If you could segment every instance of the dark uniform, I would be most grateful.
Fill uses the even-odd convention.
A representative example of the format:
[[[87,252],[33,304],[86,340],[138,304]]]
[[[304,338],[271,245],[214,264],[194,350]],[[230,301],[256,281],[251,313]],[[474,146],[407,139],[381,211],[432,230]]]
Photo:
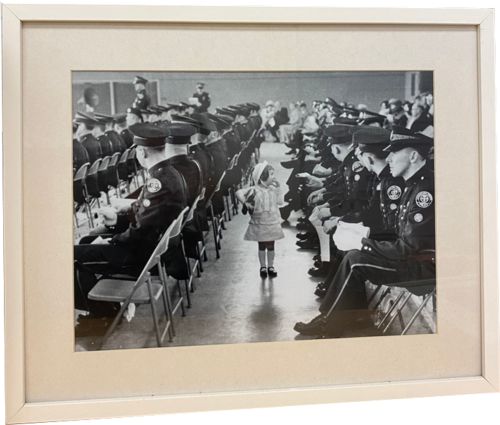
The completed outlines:
[[[116,131],[112,130],[107,130],[105,134],[111,142],[112,148],[113,153],[123,153],[126,149],[127,148],[124,141],[121,137]]]
[[[133,102],[131,107],[138,109],[146,109],[151,105],[151,100],[145,89],[136,91],[136,97]],[[134,79],[133,84],[141,84],[145,86],[147,84],[148,80],[137,75]]]
[[[108,156],[112,156],[113,152],[113,146],[110,140],[107,136],[106,134],[103,134],[97,137],[97,141],[99,144],[101,148],[102,156],[104,157]]]
[[[180,175],[171,164],[171,159],[167,159],[156,164],[149,169],[149,177],[140,193],[139,197],[132,205],[130,213],[125,215],[119,215],[117,224],[109,231],[115,233],[108,244],[90,244],[91,240],[83,237],[82,242],[87,242],[74,247],[75,260],[81,267],[75,290],[75,300],[76,308],[87,310],[97,314],[109,312],[109,303],[100,303],[87,300],[87,294],[96,283],[95,270],[85,263],[100,263],[99,273],[111,274],[132,268],[137,274],[148,259],[166,229],[185,207],[187,203],[187,192],[185,183]],[[133,133],[140,136],[135,143],[147,146],[157,146],[165,141],[165,137],[159,137],[160,133],[151,132],[149,124],[138,124]]]
[[[90,163],[90,160],[89,155],[87,151],[83,145],[75,139],[73,139],[73,167],[74,171],[77,171],[80,167],[86,163]]]
[[[211,103],[210,95],[206,92],[204,91],[202,93],[198,93],[198,92],[194,93],[192,97],[197,98],[200,104],[201,105],[196,107],[196,112],[201,113],[207,112],[209,107],[210,107]],[[201,89],[205,86],[201,85]]]
[[[86,150],[88,154],[90,163],[94,163],[98,159],[103,158],[103,155],[100,144],[94,136],[90,132],[82,137],[81,141],[80,141],[82,145]]]
[[[120,132],[120,135],[126,146],[126,148],[130,148],[132,146],[133,142],[133,136],[131,132],[126,128]]]
[[[405,287],[412,292],[419,294],[418,281],[435,277],[435,270],[433,250],[435,249],[434,176],[429,164],[425,165],[406,181],[397,216],[397,239],[393,241],[380,241],[364,238],[361,249],[349,251],[342,261],[324,300],[320,306],[321,315],[312,323],[295,325],[297,332],[321,335],[337,336],[342,332],[339,328],[340,317],[346,318],[343,312],[366,310],[368,306],[365,291],[365,280],[378,285],[393,285]],[[413,139],[391,139],[390,149],[395,150],[419,144],[429,150],[432,145],[432,139],[417,136]]]

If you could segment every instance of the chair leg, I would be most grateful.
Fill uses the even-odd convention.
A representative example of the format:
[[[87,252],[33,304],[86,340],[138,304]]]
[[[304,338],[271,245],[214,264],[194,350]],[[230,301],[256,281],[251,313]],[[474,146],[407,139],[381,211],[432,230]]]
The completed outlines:
[[[148,291],[149,295],[150,303],[153,319],[154,326],[156,337],[158,347],[162,347],[162,335],[161,335],[158,321],[158,317],[156,309],[155,302],[153,295],[151,283],[151,277],[148,277],[147,282]]]
[[[396,307],[403,296],[404,296],[404,292],[402,292],[397,298],[387,312],[378,325],[377,328],[378,329],[382,328],[383,324],[389,317]]]
[[[189,286],[188,279],[184,279],[185,288],[187,303],[187,307],[190,308],[191,308],[191,302]]]
[[[408,292],[405,297],[402,303],[398,308],[396,312],[394,313],[385,327],[382,332],[385,334],[388,330],[389,328],[396,318],[400,316],[402,310],[408,302],[411,297],[412,293]]]
[[[166,275],[165,271],[162,265],[158,263],[158,267],[163,288],[163,301],[165,312],[168,318],[169,324],[169,341],[171,342],[175,335],[175,331],[173,317],[172,308],[172,304],[168,290],[168,279]]]
[[[181,305],[181,313],[182,317],[186,317],[186,313],[184,305],[182,292],[180,282],[179,280],[176,280],[176,284],[178,293],[178,295],[180,298],[181,302],[180,307]]]
[[[213,230],[214,242],[216,253],[216,258],[219,259],[220,257],[218,239],[218,233],[217,228],[218,226],[216,217],[214,213],[213,206],[211,206],[212,228]]]
[[[428,294],[427,294],[422,303],[412,317],[405,328],[403,330],[401,334],[401,335],[405,335],[410,328],[411,327],[418,316],[422,311],[435,292],[435,288],[433,291]]]

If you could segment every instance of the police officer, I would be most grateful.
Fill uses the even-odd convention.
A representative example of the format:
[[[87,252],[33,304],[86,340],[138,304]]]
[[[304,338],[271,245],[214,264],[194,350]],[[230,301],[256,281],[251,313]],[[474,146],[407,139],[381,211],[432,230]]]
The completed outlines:
[[[125,146],[125,149],[130,148],[133,144],[133,137],[132,133],[128,130],[126,122],[127,120],[127,114],[118,114],[113,117],[114,119],[114,130],[120,137],[122,139]]]
[[[103,156],[100,144],[92,134],[95,126],[97,124],[94,118],[86,114],[81,112],[77,112],[75,119],[75,123],[77,123],[78,127],[75,134],[77,139],[82,145],[86,150],[88,154],[90,163],[94,163],[98,159],[102,158]]]
[[[115,121],[115,117],[104,114],[100,114],[96,113],[96,117],[101,120],[105,123],[105,136],[110,140],[111,144],[112,153],[122,153],[125,151],[126,147],[124,140],[121,137],[114,129]]]
[[[132,104],[132,108],[142,109],[146,109],[151,105],[151,100],[149,96],[146,91],[146,85],[148,80],[140,76],[136,76],[133,81],[135,92],[136,92],[136,96]]]
[[[196,91],[192,96],[192,97],[197,99],[198,103],[196,107],[196,112],[200,113],[207,112],[209,107],[210,107],[211,103],[210,95],[205,91],[203,90],[205,86],[206,85],[202,82],[198,82],[196,85]]]
[[[95,272],[113,273],[131,267],[137,272],[142,268],[156,246],[162,234],[187,204],[187,188],[181,176],[171,164],[171,155],[165,146],[167,134],[164,129],[148,124],[137,124],[131,127],[137,151],[137,159],[142,167],[147,168],[149,177],[136,200],[132,200],[128,208],[123,208],[119,211],[111,208],[101,210],[104,222],[112,236],[104,239],[100,244],[91,243],[96,237],[84,237],[80,244],[73,248],[79,272],[75,290],[75,300],[76,308],[89,311],[97,315],[113,314],[116,310],[116,306],[87,300],[87,295],[96,282]],[[101,263],[98,271],[87,263]]]
[[[87,151],[80,141],[77,140],[76,134],[79,124],[73,121],[73,169],[75,173],[82,165],[90,162],[89,156]]]
[[[103,117],[94,116],[95,124],[93,131],[93,134],[100,146],[103,157],[109,156],[113,156],[113,146],[111,141],[105,133],[105,129],[107,118],[101,118]]]
[[[397,215],[397,238],[393,241],[379,241],[369,238],[360,238],[358,249],[347,252],[320,307],[321,314],[308,323],[298,322],[293,329],[302,334],[318,336],[341,336],[345,324],[350,325],[356,320],[368,320],[367,301],[365,291],[365,281],[368,280],[379,285],[396,285],[410,288],[418,280],[436,277],[432,253],[435,248],[434,179],[433,171],[427,161],[434,140],[421,134],[398,128],[393,130],[387,149],[390,153],[387,159],[392,177],[403,177],[405,185]]]

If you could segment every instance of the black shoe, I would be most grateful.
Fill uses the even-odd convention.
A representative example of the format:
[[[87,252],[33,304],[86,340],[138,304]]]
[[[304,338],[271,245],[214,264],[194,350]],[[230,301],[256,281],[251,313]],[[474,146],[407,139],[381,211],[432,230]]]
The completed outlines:
[[[313,226],[309,223],[298,223],[296,226],[297,230],[302,231],[311,231],[311,229]]]
[[[285,161],[280,162],[280,163],[284,168],[288,169],[292,169],[296,167],[299,163],[300,162],[296,159],[291,159],[293,160]]]
[[[290,149],[289,151],[285,153],[286,155],[295,154],[295,149]]]
[[[327,288],[319,287],[317,287],[314,292],[314,296],[315,295],[319,298],[323,298],[325,297],[327,292]]]
[[[281,218],[286,221],[289,217],[291,212],[291,207],[290,205],[286,205],[284,206],[279,208],[280,212]]]
[[[321,261],[321,257],[320,254],[316,254],[313,258],[314,261]]]
[[[318,268],[320,268],[322,265],[323,264],[321,260],[315,260],[313,264],[313,267]]]
[[[275,267],[268,267],[267,269],[267,273],[270,278],[274,278],[277,277],[277,273],[275,269],[273,268]]]
[[[303,241],[300,241],[296,242],[296,245],[301,248],[304,249],[315,249],[319,248],[319,243],[315,241],[307,240]]]
[[[312,238],[315,235],[313,235],[309,232],[305,232],[307,233],[300,233],[296,234],[296,238],[300,240],[304,240]]]
[[[309,275],[313,276],[314,277],[323,277],[327,275],[329,270],[330,264],[329,262],[323,262],[319,268],[312,268],[308,270]]]
[[[260,277],[262,278],[266,278],[268,275],[267,270],[268,269],[264,266],[260,268]]]
[[[297,322],[294,327],[295,331],[303,335],[314,336],[323,336],[325,332],[326,326],[326,321],[324,315],[319,315],[310,321],[309,323]]]

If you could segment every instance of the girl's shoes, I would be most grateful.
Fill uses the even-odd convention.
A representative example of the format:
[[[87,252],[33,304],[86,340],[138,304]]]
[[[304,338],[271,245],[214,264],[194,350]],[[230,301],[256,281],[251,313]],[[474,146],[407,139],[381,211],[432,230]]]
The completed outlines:
[[[268,275],[267,268],[264,266],[260,268],[260,277],[262,278],[266,278]]]
[[[270,278],[274,278],[277,277],[277,273],[275,269],[273,268],[275,267],[268,267],[267,269],[267,273]]]

